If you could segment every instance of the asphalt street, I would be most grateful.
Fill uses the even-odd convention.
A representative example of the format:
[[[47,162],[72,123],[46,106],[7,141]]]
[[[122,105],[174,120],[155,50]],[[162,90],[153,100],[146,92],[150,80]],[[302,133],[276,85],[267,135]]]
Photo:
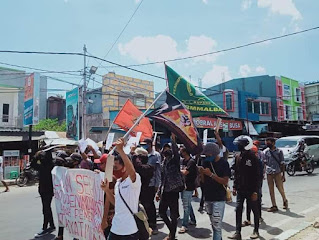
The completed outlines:
[[[267,183],[264,181],[263,194],[263,217],[265,221],[260,225],[260,231],[261,239],[286,239],[289,233],[303,225],[313,221],[319,216],[319,184],[319,170],[318,167],[312,175],[302,174],[300,173],[293,177],[287,177],[287,181],[285,184],[285,189],[289,203],[290,210],[286,211],[282,209],[282,200],[277,190],[276,197],[280,211],[276,213],[267,213],[265,208],[270,207],[270,200]],[[28,240],[33,239],[34,234],[40,230],[42,222],[42,216],[41,201],[37,190],[37,186],[20,187],[12,185],[10,193],[0,193],[0,240]],[[209,219],[206,213],[201,214],[197,211],[199,204],[199,199],[193,199],[193,205],[197,221],[197,227],[190,227],[188,232],[182,235],[178,234],[178,239],[211,239],[211,229]],[[232,234],[235,229],[235,203],[231,203],[226,205],[223,227],[223,240]],[[151,238],[155,240],[163,239],[167,234],[167,229],[160,220],[158,223],[160,233]],[[253,227],[245,227],[242,231],[243,239],[248,239],[253,230]],[[41,239],[53,239],[55,235],[50,235]],[[64,239],[72,239],[66,234]],[[182,208],[179,215],[183,215]],[[0,186],[1,192],[5,189]],[[52,205],[55,215],[54,203]]]

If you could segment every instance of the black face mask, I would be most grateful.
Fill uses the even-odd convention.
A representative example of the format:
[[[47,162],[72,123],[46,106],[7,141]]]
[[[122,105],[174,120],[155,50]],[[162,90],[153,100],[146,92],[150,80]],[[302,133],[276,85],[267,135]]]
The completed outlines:
[[[268,148],[272,148],[273,146],[274,145],[267,143],[269,144],[266,144]]]
[[[240,151],[244,151],[245,150],[244,146],[240,145],[238,145],[238,150]]]

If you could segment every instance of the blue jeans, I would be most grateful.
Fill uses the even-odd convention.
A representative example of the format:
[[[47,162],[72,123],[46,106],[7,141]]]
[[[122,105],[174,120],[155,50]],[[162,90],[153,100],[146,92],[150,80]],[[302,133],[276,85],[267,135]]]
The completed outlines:
[[[213,231],[213,240],[222,240],[222,222],[224,214],[225,206],[225,201],[216,201],[210,202],[212,201],[207,201],[205,202],[206,208],[206,210],[210,218],[211,223]]]
[[[183,203],[184,215],[182,223],[182,226],[187,227],[189,222],[189,217],[192,222],[196,223],[196,219],[194,214],[193,209],[191,204],[193,191],[184,191],[181,193],[182,203]]]

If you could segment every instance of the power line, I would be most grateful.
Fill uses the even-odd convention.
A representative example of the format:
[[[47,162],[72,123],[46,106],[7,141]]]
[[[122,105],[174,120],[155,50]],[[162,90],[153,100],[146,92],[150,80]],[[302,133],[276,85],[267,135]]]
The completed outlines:
[[[319,29],[319,25],[318,27],[309,28],[304,30],[297,31],[295,32],[282,35],[265,39],[263,40],[256,41],[245,44],[216,51],[209,52],[201,54],[194,55],[186,57],[177,58],[159,61],[157,61],[141,64],[137,64],[127,65],[127,67],[137,67],[151,65],[158,64],[166,62],[171,62],[184,60],[212,55],[224,52],[226,52],[238,49],[244,48],[249,46],[256,45],[262,43],[292,36]],[[109,66],[105,66],[105,68],[111,67]]]
[[[113,43],[109,50],[108,50],[106,54],[103,58],[104,59],[105,59],[113,48],[120,38],[133,18],[136,13],[142,4],[144,0],[141,0],[137,7],[129,19],[120,33],[116,39]],[[99,65],[99,67],[101,66],[102,62],[102,60]]]

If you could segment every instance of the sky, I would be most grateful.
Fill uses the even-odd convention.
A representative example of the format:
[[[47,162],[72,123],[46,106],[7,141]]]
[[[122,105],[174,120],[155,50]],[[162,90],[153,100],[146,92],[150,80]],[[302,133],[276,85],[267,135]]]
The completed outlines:
[[[0,50],[75,52],[82,52],[85,43],[90,54],[124,65],[141,64],[156,61],[162,61],[220,50],[305,29],[319,26],[319,17],[317,12],[319,0],[238,0],[234,1],[204,0],[126,0],[3,0],[0,9],[1,29]],[[285,76],[302,82],[319,81],[318,59],[319,55],[319,29],[306,33],[231,51],[188,60],[169,62],[168,65],[198,86],[200,78],[204,87],[209,87],[234,78],[261,75]],[[55,71],[80,71],[83,67],[83,56],[61,56],[0,53],[0,66],[7,67],[4,63]],[[97,74],[103,75],[111,71],[123,75],[154,81],[156,92],[162,91],[166,85],[166,81],[92,59],[88,59],[88,66],[99,66]],[[156,64],[148,66],[137,66],[132,68],[162,77],[165,77],[164,64]],[[81,76],[47,73],[51,76],[78,84],[81,83]],[[69,90],[74,86],[49,79],[48,88]],[[114,43],[122,30],[140,3],[140,6],[119,39]],[[88,84],[90,88],[102,86],[92,81]],[[95,75],[95,80],[101,82],[101,77]],[[105,56],[113,44],[111,51]]]

